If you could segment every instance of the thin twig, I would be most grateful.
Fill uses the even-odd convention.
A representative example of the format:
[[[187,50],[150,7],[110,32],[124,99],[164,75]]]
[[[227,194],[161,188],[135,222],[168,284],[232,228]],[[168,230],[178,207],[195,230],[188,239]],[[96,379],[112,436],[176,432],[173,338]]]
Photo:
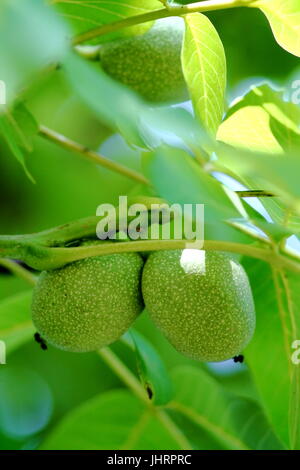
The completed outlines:
[[[0,258],[0,265],[12,272],[14,274],[21,279],[33,286],[35,285],[37,281],[37,277],[34,275],[29,271],[16,262],[12,260],[8,259]]]
[[[83,145],[74,141],[63,135],[45,126],[41,125],[39,131],[40,136],[66,149],[74,152],[86,159],[111,170],[117,172],[138,182],[146,185],[150,185],[150,182],[140,173],[125,166],[115,162],[105,157]],[[242,198],[247,197],[275,197],[275,195],[267,191],[261,190],[244,190],[242,191],[235,191],[237,195]]]
[[[41,125],[39,128],[39,135],[57,144],[66,149],[73,151],[92,162],[119,173],[140,183],[146,184],[150,184],[148,180],[140,173],[125,166],[115,162],[84,146],[76,142],[57,132],[50,129],[45,126]]]
[[[182,450],[188,450],[192,449],[191,445],[182,432],[173,421],[169,415],[162,409],[158,407],[155,407],[149,399],[143,387],[136,377],[118,357],[108,348],[104,348],[98,351],[99,355],[105,362],[135,395],[138,399],[142,401],[160,422],[178,444]]]
[[[121,29],[148,22],[154,21],[158,19],[175,16],[181,16],[192,13],[201,12],[206,12],[239,7],[252,3],[250,0],[208,0],[186,5],[169,5],[165,8],[130,17],[111,23],[102,25],[98,27],[80,34],[75,37],[72,41],[73,45],[77,45],[100,36],[121,30]]]

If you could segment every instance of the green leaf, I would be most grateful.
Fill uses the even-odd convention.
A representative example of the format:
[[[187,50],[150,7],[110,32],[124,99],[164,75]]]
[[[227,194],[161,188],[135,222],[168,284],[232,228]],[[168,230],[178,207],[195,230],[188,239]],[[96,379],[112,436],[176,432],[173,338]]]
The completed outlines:
[[[140,450],[179,449],[178,445],[162,426],[154,414],[129,392],[118,390],[99,395],[80,406],[63,419],[45,440],[41,447],[42,450],[111,450],[121,450],[125,449],[134,450]]]
[[[274,159],[281,154],[283,159],[280,163],[284,164],[285,152],[293,152],[295,148],[299,148],[300,142],[299,126],[300,122],[300,108],[294,104],[285,102],[281,92],[276,91],[265,84],[253,88],[242,98],[230,108],[224,121],[219,128],[217,136],[218,140],[228,145],[258,152],[264,152],[274,156]],[[287,213],[289,202],[274,198],[262,198],[261,202],[273,220],[279,227],[284,224],[289,230],[299,233],[300,229],[300,218],[298,214],[290,210],[287,218]],[[250,189],[267,189],[268,182],[264,183],[260,177],[261,168],[253,164],[252,169],[252,177],[248,171],[240,172],[239,165],[245,163],[242,159],[252,159],[252,154],[247,153],[247,157],[240,154],[235,161],[227,161],[230,170],[235,172],[238,178]],[[234,152],[227,148],[227,154],[235,158]],[[218,154],[223,164],[222,150]],[[270,159],[269,167],[272,168],[272,163]],[[278,160],[274,160],[276,166]],[[273,188],[276,195],[276,189]]]
[[[268,19],[272,29],[275,38],[280,45],[289,52],[299,57],[300,57],[300,6],[298,0],[259,0],[248,6],[261,9]]]
[[[283,447],[272,431],[262,411],[256,403],[246,398],[242,398],[227,391],[220,386],[216,380],[199,368],[188,366],[182,366],[175,370],[173,374],[173,378],[176,389],[174,408],[182,413],[199,426],[207,431],[228,449],[246,450],[248,449],[259,450],[282,449]]]
[[[279,154],[261,153],[235,149],[222,146],[218,152],[218,156],[222,164],[233,170],[244,183],[252,189],[263,189],[272,193],[278,197],[281,197],[287,208],[300,215],[300,190],[299,183],[300,161],[297,152],[285,154]]]
[[[275,91],[266,84],[254,87],[233,105],[228,111],[225,119],[218,130],[217,139],[229,145],[243,148],[255,151],[275,153],[282,153],[285,151],[291,151],[300,145],[300,134],[299,130],[300,120],[300,108],[296,105],[283,100],[283,96],[281,91]]]
[[[129,346],[134,349],[136,356],[138,371],[143,385],[147,391],[149,397],[155,405],[164,405],[169,402],[172,397],[172,385],[166,368],[161,358],[150,342],[145,339],[141,334],[136,331],[131,329],[124,337],[124,338]]]
[[[102,71],[98,64],[92,64],[73,54],[69,54],[64,60],[64,69],[69,80],[75,91],[96,114],[101,120],[121,134],[128,143],[144,148],[154,148],[175,138],[182,140],[189,148],[199,148],[201,144],[206,148],[211,148],[213,144],[191,115],[185,110],[171,107],[151,108],[136,94],[123,85],[113,80]]]
[[[0,132],[5,139],[11,151],[22,166],[26,174],[33,183],[34,181],[26,166],[24,152],[32,152],[32,138],[38,131],[38,126],[34,118],[24,105],[20,103],[11,110],[13,111],[7,110],[2,114],[0,114]]]
[[[272,269],[267,265],[257,260],[248,259],[243,263],[250,280],[256,305],[257,321],[256,331],[253,339],[245,352],[246,361],[250,368],[255,382],[259,391],[267,414],[278,435],[288,447],[299,448],[300,409],[298,405],[299,395],[295,396],[293,392],[296,386],[299,390],[299,373],[294,377],[295,369],[300,367],[293,364],[291,358],[293,352],[292,345],[293,341],[300,338],[300,283],[299,276],[282,270]],[[294,436],[298,436],[297,441],[290,442],[289,429],[293,429]]]
[[[7,103],[10,104],[17,94],[23,87],[28,85],[36,73],[42,68],[61,59],[66,51],[68,44],[68,30],[65,25],[52,9],[41,0],[1,0],[1,7],[0,34],[0,44],[6,44],[1,48],[0,55],[0,61],[1,79],[6,83],[7,93]]]
[[[141,127],[141,132],[149,148],[157,147],[165,143],[177,147],[182,147],[191,149],[195,155],[200,154],[202,158],[205,152],[209,155],[215,148],[215,142],[206,132],[195,118],[186,110],[180,107],[169,107],[154,107],[156,108],[145,107],[140,117]]]
[[[19,146],[23,148],[28,152],[33,151],[33,137],[38,134],[39,127],[34,117],[28,109],[23,103],[19,103],[14,106],[12,114],[13,114],[14,124],[16,135],[18,139]]]
[[[198,118],[208,131],[215,134],[222,120],[224,109],[226,82],[226,60],[223,45],[216,30],[210,21],[206,16],[199,13],[185,15],[186,30],[182,54],[183,71],[185,78],[193,104],[195,113]]]
[[[5,342],[8,354],[10,353],[31,339],[35,330],[31,320],[31,303],[32,291],[26,291],[5,299],[0,302],[0,340]]]
[[[100,69],[99,64],[96,69],[92,64],[88,63],[81,58],[74,54],[70,54],[65,58],[64,67],[68,79],[75,90],[87,104],[103,121],[122,134],[125,139],[129,142],[141,146],[145,145],[138,132],[139,128],[138,122],[140,114],[143,108],[143,103],[134,93],[129,91],[126,87],[121,86],[110,78]]]
[[[73,0],[55,0],[53,2],[57,10],[70,24],[74,33],[79,34],[89,30],[133,16],[146,13],[162,7],[158,0],[127,0],[82,0],[77,2]],[[135,34],[141,34],[147,30],[152,24],[148,23],[138,25],[133,27],[121,29],[120,31],[97,37],[93,42],[99,43],[113,40],[114,39]]]
[[[291,447],[294,450],[300,450],[300,431],[299,418],[300,412],[299,407],[300,385],[300,369],[299,365],[293,367],[291,389],[289,411],[290,437]]]
[[[240,216],[227,194],[223,186],[201,168],[190,155],[183,150],[165,146],[159,148],[153,152],[145,154],[143,162],[144,170],[146,175],[152,183],[159,195],[170,203],[185,204],[205,204],[205,222],[210,223],[214,223],[218,220]]]

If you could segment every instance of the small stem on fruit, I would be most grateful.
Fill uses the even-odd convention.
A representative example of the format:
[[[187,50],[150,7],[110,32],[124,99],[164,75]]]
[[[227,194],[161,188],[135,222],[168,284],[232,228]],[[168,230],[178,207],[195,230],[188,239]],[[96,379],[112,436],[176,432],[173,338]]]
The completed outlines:
[[[84,158],[108,169],[119,173],[140,183],[148,185],[149,181],[140,173],[127,167],[113,161],[86,147],[42,125],[41,125],[39,129],[39,135],[49,140],[66,149],[74,152],[78,154]]]
[[[37,277],[34,275],[29,271],[14,261],[9,259],[0,259],[0,265],[4,267],[10,271],[15,275],[21,279],[27,282],[32,286],[34,286],[35,285],[37,281]]]
[[[129,17],[122,20],[107,24],[101,26],[85,32],[75,37],[72,41],[73,45],[78,45],[88,40],[132,26],[152,21],[163,18],[174,16],[181,16],[192,13],[201,12],[206,12],[224,9],[234,8],[249,5],[254,2],[250,0],[208,0],[186,5],[169,5],[164,8],[138,15]]]

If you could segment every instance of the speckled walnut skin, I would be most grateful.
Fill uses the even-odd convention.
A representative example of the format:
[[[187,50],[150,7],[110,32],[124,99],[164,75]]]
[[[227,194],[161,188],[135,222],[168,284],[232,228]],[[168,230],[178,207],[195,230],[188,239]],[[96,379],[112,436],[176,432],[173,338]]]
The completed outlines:
[[[190,358],[206,362],[226,360],[240,353],[252,338],[255,328],[255,312],[252,294],[247,276],[242,266],[228,255],[220,252],[202,251],[202,256],[187,256],[187,252],[196,250],[172,250],[152,253],[147,260],[143,271],[142,284],[142,290],[146,307],[152,319],[178,351]]]
[[[104,44],[100,50],[100,60],[103,70],[113,78],[119,81],[138,93],[145,99],[150,102],[179,102],[188,99],[188,95],[181,65],[181,52],[184,29],[182,20],[178,18],[172,18],[170,19],[158,20],[149,31],[142,35],[126,39],[123,39]]]
[[[125,253],[94,257],[78,261],[56,270],[42,272],[33,293],[32,310],[33,321],[38,331],[48,342],[61,349],[74,352],[83,352],[92,351],[108,345],[119,339],[122,334],[126,332],[143,309],[143,304],[140,287],[143,262],[142,258],[136,253]]]

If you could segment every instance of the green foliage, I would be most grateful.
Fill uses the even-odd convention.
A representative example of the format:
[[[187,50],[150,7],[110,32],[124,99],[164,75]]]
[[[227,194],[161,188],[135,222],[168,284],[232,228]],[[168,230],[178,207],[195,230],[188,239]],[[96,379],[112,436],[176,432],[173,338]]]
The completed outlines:
[[[300,53],[300,8],[298,0],[224,1],[215,2],[204,2],[172,1],[171,13],[159,0],[85,0],[78,2],[63,0],[2,0],[0,9],[0,77],[7,89],[7,105],[0,107],[0,186],[1,233],[21,234],[64,225],[37,235],[0,236],[0,256],[29,262],[18,266],[23,274],[18,281],[0,262],[0,340],[5,342],[7,365],[0,365],[0,449],[259,449],[300,449],[300,373],[296,345],[300,338],[299,311],[300,259],[296,236],[300,234],[299,152],[300,144],[300,113],[296,98],[298,70],[293,71]],[[34,328],[30,314],[32,291],[26,290],[27,266],[41,266],[59,259],[62,266],[81,257],[78,238],[94,235],[95,209],[102,202],[117,206],[119,196],[127,194],[141,201],[151,198],[181,205],[196,203],[205,204],[205,251],[198,252],[208,259],[231,251],[230,266],[238,273],[237,284],[245,279],[237,260],[242,263],[249,277],[257,315],[256,333],[245,350],[245,366],[231,362],[203,365],[177,353],[145,314],[139,316],[136,326],[109,349],[79,355],[53,348],[44,351],[33,341]],[[95,256],[41,276],[48,282],[38,313],[51,333],[59,334],[59,345],[71,332],[76,344],[85,330],[74,330],[74,317],[96,301],[107,321],[103,324],[102,345],[118,339],[142,310],[141,297],[134,296],[134,311],[127,322],[123,292],[131,279],[128,265],[89,273],[86,284],[73,266],[92,266],[98,260],[136,258],[134,290],[138,295],[142,261],[139,256],[125,251],[141,251],[147,265],[164,256],[164,240],[99,243],[99,252],[85,252],[86,256]],[[192,348],[182,333],[196,344],[201,336],[189,319],[204,305],[213,318],[221,311],[220,321],[203,344],[207,346],[221,325],[217,346],[223,349],[220,339],[230,324],[231,299],[219,309],[215,288],[192,285],[192,278],[175,284],[177,271],[164,260],[149,275],[146,295],[159,306],[155,320],[158,325],[167,316],[170,337],[176,333],[182,351]],[[168,30],[137,58],[130,54],[132,44],[141,44],[155,32],[152,22],[174,14],[185,29],[184,41],[178,31],[174,40]],[[121,46],[128,88],[108,75],[118,78],[119,60],[111,74],[103,59]],[[230,298],[232,273],[223,261],[220,282],[222,298]],[[150,105],[144,98],[174,99],[175,105]],[[45,126],[55,127],[51,144],[45,142]],[[90,323],[87,336],[99,334],[94,322]],[[180,105],[187,88],[192,101]],[[294,234],[294,252],[285,241]],[[64,285],[58,273],[71,272]],[[240,352],[226,349],[221,359]],[[240,96],[228,108],[225,99]],[[83,325],[88,318],[79,315],[77,326]],[[280,84],[283,91],[276,91],[270,80]],[[108,315],[115,312],[115,300],[119,305],[117,318]],[[147,242],[156,251],[149,257]],[[243,290],[251,304],[248,285]],[[160,24],[175,24],[172,18]],[[260,198],[242,199],[249,194]],[[103,156],[98,162],[96,148]],[[119,171],[115,176],[107,166]],[[68,309],[68,319],[61,316]],[[103,69],[98,65],[101,54]]]
[[[223,390],[217,382],[198,368],[190,367],[182,367],[174,370],[173,375],[174,382],[176,389],[174,408],[181,412],[200,427],[204,427],[210,434],[220,441],[225,448],[238,450],[255,449],[259,450],[266,449],[270,450],[283,448],[280,442],[270,430],[269,425],[262,410],[253,402],[230,393]]]
[[[50,435],[41,446],[42,450],[77,449],[85,450],[114,449],[132,450],[149,449],[178,449],[178,445],[160,425],[158,419],[133,396],[127,391],[116,390],[98,396],[76,409],[66,417]]]
[[[126,18],[151,11],[160,7],[159,0],[143,0],[142,5],[140,0],[127,0],[124,2],[121,0],[115,0],[108,2],[105,0],[98,0],[94,1],[88,0],[83,0],[79,2],[75,2],[71,0],[55,0],[55,7],[63,18],[67,20],[75,34],[79,34],[92,29]],[[150,27],[149,23],[145,23],[100,37],[95,40],[96,43],[110,41],[119,37],[140,34]]]
[[[205,215],[207,223],[220,220],[220,216],[229,218],[236,217],[240,215],[227,195],[225,189],[193,160],[188,153],[183,150],[169,147],[160,147],[155,152],[144,154],[143,164],[145,173],[152,183],[158,194],[170,203],[186,204],[199,203],[205,202],[207,209]]]
[[[253,340],[246,350],[246,357],[270,420],[281,439],[289,446],[289,419],[293,420],[291,426],[299,430],[299,409],[291,399],[292,389],[295,385],[294,379],[299,385],[299,377],[294,377],[297,368],[291,361],[292,350],[291,345],[294,339],[299,337],[299,276],[280,270],[273,269],[263,264],[247,260],[245,267],[249,276],[255,300],[257,313],[257,324],[256,333]],[[259,276],[260,282],[256,282]]]
[[[135,351],[138,373],[150,399],[155,405],[164,405],[169,402],[172,397],[172,385],[166,368],[161,358],[153,346],[139,333],[131,329],[124,337],[124,339]]]
[[[34,330],[31,320],[31,300],[32,294],[30,290],[4,299],[0,304],[0,336],[3,341],[5,341],[7,348],[7,352],[11,352],[22,345],[23,343],[27,341],[32,337]]]
[[[207,130],[215,134],[221,122],[224,112],[226,80],[226,60],[223,45],[219,37],[217,32],[210,21],[205,15],[199,14],[190,14],[185,17],[186,30],[182,56],[183,70],[193,104],[196,115]]]
[[[5,45],[1,52],[0,59],[1,78],[7,85],[7,100],[10,104],[16,97],[16,95],[24,86],[28,86],[28,82],[32,81],[42,68],[62,58],[67,48],[68,29],[65,25],[42,0],[27,0],[20,2],[17,0],[4,0],[1,3],[1,14],[0,43]]]
[[[300,55],[299,29],[300,17],[299,5],[298,0],[288,0],[283,2],[282,0],[258,0],[252,5],[261,9],[267,17],[269,21],[275,37],[279,44],[289,52],[299,57]]]
[[[292,151],[300,144],[300,134],[299,130],[300,118],[300,110],[298,105],[283,100],[282,92],[276,91],[266,84],[252,87],[250,91],[240,98],[229,110],[224,120],[218,130],[217,139],[235,147],[249,148],[253,151],[273,153],[282,153]]]
[[[14,109],[8,110],[1,115],[0,116],[0,127],[1,133],[6,140],[13,154],[23,167],[29,179],[33,180],[32,177],[28,171],[25,162],[24,151],[29,152],[33,151],[32,142],[32,137],[37,133],[38,129],[37,123],[32,115],[22,103],[16,105]]]

